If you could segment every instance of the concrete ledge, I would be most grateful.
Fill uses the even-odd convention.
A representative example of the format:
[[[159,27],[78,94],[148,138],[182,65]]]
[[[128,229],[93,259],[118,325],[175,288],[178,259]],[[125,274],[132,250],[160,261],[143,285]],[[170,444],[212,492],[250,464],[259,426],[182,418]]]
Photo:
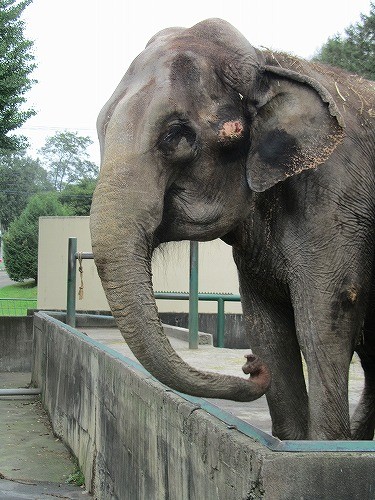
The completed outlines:
[[[272,451],[256,439],[251,438],[203,409],[204,399],[184,397],[172,391],[158,382],[136,363],[43,313],[36,313],[34,324],[34,353],[33,380],[42,390],[43,401],[50,415],[54,430],[75,453],[83,469],[87,482],[86,486],[100,499],[143,500],[147,498],[176,500],[187,499],[224,500],[253,499],[328,499],[373,499],[375,488],[374,466],[375,452],[294,452]]]
[[[189,342],[189,329],[163,324],[164,332],[165,330],[166,335],[188,342]],[[198,332],[198,345],[213,345],[213,337],[210,333]]]
[[[102,326],[105,327],[116,327],[116,323],[113,317],[109,314],[93,313],[76,313],[76,327],[98,327]],[[38,311],[40,312],[44,312],[50,316],[64,323],[66,322],[66,312],[62,311]]]
[[[86,314],[76,313],[76,327],[104,327],[108,328],[112,327],[117,328],[117,326],[113,316],[109,315],[95,314]],[[167,335],[184,341],[189,342],[189,330],[185,328],[164,324],[162,325]],[[199,345],[213,345],[213,337],[210,333],[198,332],[198,341]],[[44,311],[50,316],[62,322],[66,322],[66,313],[58,311]]]

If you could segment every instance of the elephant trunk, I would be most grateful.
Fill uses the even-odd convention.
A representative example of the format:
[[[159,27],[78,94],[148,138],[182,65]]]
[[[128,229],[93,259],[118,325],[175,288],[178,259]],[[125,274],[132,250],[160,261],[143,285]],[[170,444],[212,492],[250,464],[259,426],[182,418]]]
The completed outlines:
[[[123,336],[133,353],[146,369],[160,381],[173,389],[195,396],[229,399],[240,401],[252,401],[262,396],[270,384],[270,374],[267,367],[256,357],[249,359],[245,365],[244,372],[251,375],[250,379],[199,371],[191,367],[177,355],[165,334],[159,318],[152,287],[151,260],[153,249],[153,235],[160,222],[163,209],[163,196],[155,196],[150,202],[150,190],[145,194],[134,190],[126,193],[102,180],[98,184],[93,200],[90,221],[94,258],[112,313]]]

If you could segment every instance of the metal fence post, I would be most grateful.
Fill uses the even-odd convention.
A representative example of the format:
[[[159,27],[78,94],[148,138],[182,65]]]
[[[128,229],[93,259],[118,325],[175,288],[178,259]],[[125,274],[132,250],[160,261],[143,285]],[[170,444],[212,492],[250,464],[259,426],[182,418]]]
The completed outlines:
[[[217,347],[219,348],[224,348],[225,324],[224,299],[221,297],[217,299],[218,310],[217,313]]]
[[[198,242],[192,241],[190,243],[190,269],[189,292],[189,349],[198,349]]]
[[[70,236],[68,244],[68,265],[67,288],[67,301],[66,320],[66,324],[75,328],[76,324],[76,264],[77,242],[77,238]]]

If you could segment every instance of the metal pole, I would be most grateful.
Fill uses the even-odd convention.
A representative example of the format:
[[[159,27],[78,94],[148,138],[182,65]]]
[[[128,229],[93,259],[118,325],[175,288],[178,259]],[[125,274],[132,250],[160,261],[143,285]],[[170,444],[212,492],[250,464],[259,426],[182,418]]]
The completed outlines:
[[[224,346],[225,325],[224,304],[224,299],[222,298],[218,298],[217,304],[218,302],[217,324],[217,347],[219,348],[223,348]]]
[[[67,288],[67,301],[66,322],[69,326],[76,327],[76,264],[77,242],[77,238],[71,237],[68,244],[68,265]]]
[[[189,292],[189,349],[198,349],[198,242],[190,241],[190,269]]]
[[[0,396],[20,396],[33,395],[37,395],[41,394],[41,389],[39,388],[14,388],[12,389],[0,389]]]

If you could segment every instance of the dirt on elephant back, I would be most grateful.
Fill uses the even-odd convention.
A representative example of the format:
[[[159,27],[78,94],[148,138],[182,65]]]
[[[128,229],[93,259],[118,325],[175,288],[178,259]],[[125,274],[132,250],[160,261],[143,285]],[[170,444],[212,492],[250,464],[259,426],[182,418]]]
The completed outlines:
[[[348,110],[351,109],[358,116],[363,117],[363,119],[372,121],[375,117],[375,82],[368,80],[361,76],[349,73],[345,70],[315,61],[311,62],[298,58],[286,53],[278,52],[268,50],[264,52],[267,64],[273,66],[277,66],[294,71],[302,75],[307,75],[323,84],[329,90],[345,120]]]

